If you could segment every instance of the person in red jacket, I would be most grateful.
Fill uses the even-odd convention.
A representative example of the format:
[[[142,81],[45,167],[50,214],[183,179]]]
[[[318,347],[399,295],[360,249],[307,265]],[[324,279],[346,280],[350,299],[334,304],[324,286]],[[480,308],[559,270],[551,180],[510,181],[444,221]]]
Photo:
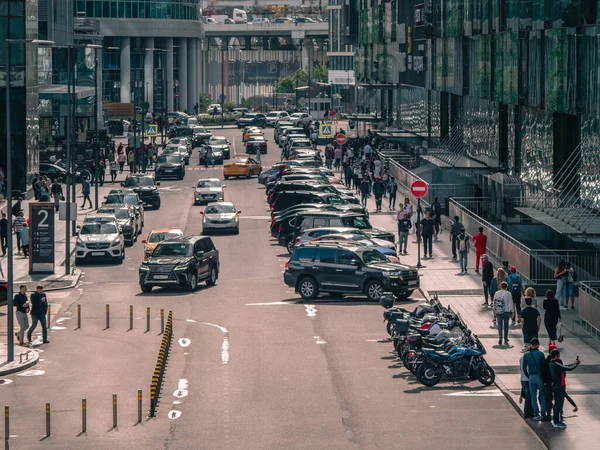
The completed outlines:
[[[479,233],[472,238],[476,251],[476,268],[475,272],[479,274],[480,259],[482,255],[486,254],[487,240],[487,236],[483,232],[483,226],[478,228]]]

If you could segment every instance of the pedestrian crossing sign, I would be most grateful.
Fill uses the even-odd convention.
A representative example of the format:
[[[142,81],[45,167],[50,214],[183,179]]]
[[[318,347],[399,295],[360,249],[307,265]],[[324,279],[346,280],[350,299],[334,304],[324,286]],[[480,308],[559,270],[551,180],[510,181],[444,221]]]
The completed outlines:
[[[146,136],[153,137],[157,136],[158,134],[158,125],[156,124],[151,124],[147,126],[146,131]]]
[[[319,129],[319,137],[322,138],[332,138],[334,137],[334,133],[333,126],[330,124],[320,124]]]

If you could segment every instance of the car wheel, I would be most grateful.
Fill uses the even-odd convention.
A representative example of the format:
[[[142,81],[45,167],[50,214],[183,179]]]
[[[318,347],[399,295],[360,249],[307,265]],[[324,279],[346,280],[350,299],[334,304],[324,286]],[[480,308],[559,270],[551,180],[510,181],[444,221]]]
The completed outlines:
[[[227,176],[226,174],[224,177],[225,180],[228,180],[229,178],[228,174]]]
[[[295,242],[293,238],[290,238],[286,243],[286,248],[289,254],[290,254],[294,253],[295,247]]]
[[[81,258],[77,258],[76,256],[75,261],[75,265],[78,266],[82,264],[83,263],[83,259]]]
[[[143,283],[139,285],[142,292],[146,293],[150,293],[152,290],[152,286],[148,285],[144,283]]]
[[[374,281],[369,282],[366,287],[365,292],[369,300],[374,301],[378,301],[384,291],[382,283],[376,280],[372,280]]]
[[[246,178],[250,179],[252,176],[252,171],[253,170],[249,169],[246,175]]]
[[[160,200],[159,202],[155,203],[153,207],[154,207],[155,211],[156,210],[160,209],[161,205],[161,204]]]
[[[301,279],[298,285],[298,291],[303,299],[307,300],[316,298],[318,294],[318,287],[315,280],[310,277],[306,277]]]
[[[197,279],[197,275],[195,274],[191,274],[189,280],[187,287],[187,290],[192,292],[196,290],[198,282]]]
[[[211,270],[209,279],[206,280],[207,287],[208,286],[212,286],[216,285],[217,279],[217,273],[215,268],[213,267]]]

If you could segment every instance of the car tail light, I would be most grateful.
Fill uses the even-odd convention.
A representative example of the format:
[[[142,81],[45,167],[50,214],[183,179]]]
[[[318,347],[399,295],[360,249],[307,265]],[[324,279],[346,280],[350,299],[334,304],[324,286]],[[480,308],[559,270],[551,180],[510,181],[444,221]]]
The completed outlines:
[[[8,289],[8,285],[9,284],[5,283],[1,285],[3,289],[7,290]]]
[[[299,237],[297,237],[295,241],[298,245],[301,241],[301,238]]]
[[[283,230],[283,226],[281,224],[278,229],[278,231],[280,234]]]
[[[273,218],[271,221],[271,228],[275,222],[275,221]],[[273,212],[272,215],[273,217]]]
[[[289,262],[288,260],[285,264],[285,269],[287,270],[289,267]]]
[[[269,203],[271,203],[273,199],[274,194],[270,194],[269,197]]]

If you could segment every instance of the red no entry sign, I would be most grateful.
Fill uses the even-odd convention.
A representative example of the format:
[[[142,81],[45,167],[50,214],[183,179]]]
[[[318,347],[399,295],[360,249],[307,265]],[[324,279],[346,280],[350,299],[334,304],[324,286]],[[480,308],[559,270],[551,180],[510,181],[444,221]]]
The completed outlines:
[[[411,184],[410,189],[411,192],[414,197],[421,198],[425,196],[427,194],[428,190],[428,184],[425,182],[421,180],[416,180]]]
[[[335,140],[338,145],[344,145],[347,141],[347,139],[345,135],[341,133],[336,135]]]
[[[179,97],[179,92],[175,92],[175,98],[178,99]]]

